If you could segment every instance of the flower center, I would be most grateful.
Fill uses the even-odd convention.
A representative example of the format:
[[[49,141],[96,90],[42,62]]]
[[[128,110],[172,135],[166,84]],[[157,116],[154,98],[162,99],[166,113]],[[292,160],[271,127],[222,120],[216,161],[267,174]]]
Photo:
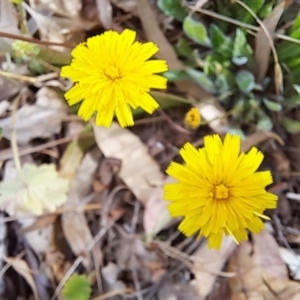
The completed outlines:
[[[121,78],[121,76],[118,68],[114,67],[115,66],[111,66],[107,68],[104,73],[110,80],[115,81],[117,79]]]
[[[223,184],[219,184],[214,187],[214,198],[217,199],[228,199],[229,195],[229,191],[227,187]]]

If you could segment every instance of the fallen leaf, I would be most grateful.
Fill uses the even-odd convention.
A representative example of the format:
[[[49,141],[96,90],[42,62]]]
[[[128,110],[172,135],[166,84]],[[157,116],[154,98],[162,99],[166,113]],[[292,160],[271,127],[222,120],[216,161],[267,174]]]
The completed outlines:
[[[157,162],[149,155],[147,147],[142,142],[140,138],[127,129],[122,129],[115,121],[110,128],[106,128],[94,126],[94,132],[96,141],[99,148],[106,157],[110,157],[118,159],[121,161],[121,169],[119,173],[119,176],[137,198],[140,201],[145,205],[156,186],[162,186],[164,177]]]
[[[110,0],[96,0],[96,4],[98,13],[98,17],[101,23],[106,30],[107,28],[107,30],[112,28],[112,24],[113,20],[112,16],[113,10],[112,5]]]
[[[253,146],[257,146],[258,144],[263,142],[271,138],[275,139],[279,144],[283,146],[284,145],[284,141],[282,140],[280,136],[273,132],[259,131],[258,131],[254,133],[245,138],[242,142],[241,149],[241,151],[246,152],[252,148]]]
[[[18,15],[15,7],[10,0],[1,0],[0,3],[0,31],[8,33],[16,34],[20,34],[20,31],[18,27],[19,22],[18,19],[17,15]],[[11,52],[12,50],[11,45],[13,41],[12,39],[11,39],[0,37],[0,47],[1,51],[6,52]]]
[[[122,270],[121,269],[119,266],[111,262],[110,261],[107,265],[101,268],[101,272],[104,281],[107,286],[108,291],[111,291],[124,289],[127,287],[126,286],[119,278],[120,275]]]
[[[163,199],[163,186],[158,186],[153,189],[151,196],[150,194],[145,207],[143,218],[143,223],[146,236],[147,234],[151,238],[153,237],[162,230],[168,228],[172,224],[178,220],[171,217],[167,208],[168,202]],[[175,181],[171,177],[167,177],[163,184],[168,183]]]
[[[20,90],[22,86],[23,85],[18,82],[10,79],[9,81],[7,78],[3,77],[0,76],[0,105],[2,106],[0,110],[0,116],[6,111],[9,106],[9,102],[6,102],[3,100],[7,100],[16,95]],[[5,103],[5,106],[3,106],[3,103]]]
[[[288,266],[291,272],[292,278],[299,281],[300,279],[300,256],[294,252],[282,247],[279,247],[279,253],[282,259]]]
[[[67,106],[54,90],[47,87],[43,87],[36,93],[37,100],[34,105],[24,104],[16,113],[16,128],[17,141],[19,145],[25,145],[35,138],[48,138],[55,134],[60,133],[63,119],[67,116]],[[0,126],[3,130],[3,136],[10,140],[12,129],[12,121],[11,117],[0,119]]]
[[[40,215],[45,212],[53,212],[58,207],[65,203],[66,199],[66,194],[68,187],[68,183],[64,178],[59,178],[54,164],[45,164],[38,166],[31,164],[25,164],[20,172],[18,172],[17,177],[13,179],[0,182],[0,203],[1,209],[5,210],[11,215],[15,215],[25,213],[33,213],[36,215]]]
[[[268,38],[264,29],[261,26],[256,35],[255,42],[255,48],[254,53],[256,62],[257,74],[257,83],[261,83],[264,79],[269,67],[269,62],[270,58],[271,48],[270,42]],[[272,39],[275,32],[278,22],[284,10],[284,2],[279,3],[273,10],[271,14],[263,21],[263,23]]]
[[[258,300],[262,299],[269,300],[298,300],[300,297],[300,284],[289,280],[288,273],[285,263],[281,259],[277,242],[271,234],[264,230],[260,234],[252,235],[252,243],[248,241],[243,242],[236,250],[229,260],[229,271],[235,272],[239,275],[229,279],[230,285],[232,289],[232,295],[231,300]]]
[[[37,287],[30,269],[26,261],[22,259],[18,258],[9,257],[5,258],[5,261],[13,267],[17,273],[19,273],[26,281],[32,290],[34,297],[37,300],[39,300],[39,295],[37,289]]]
[[[193,259],[196,258],[200,261],[194,262],[194,267],[192,271],[194,273],[196,282],[196,288],[201,299],[205,299],[209,295],[213,288],[215,282],[225,264],[230,256],[237,246],[234,240],[229,236],[224,236],[223,238],[222,245],[220,250],[213,250],[208,248],[208,244],[207,240],[199,247],[193,255]],[[234,274],[228,274],[232,276]]]
[[[51,0],[53,1],[45,0],[29,0],[30,5],[33,9],[40,10],[44,9],[45,10],[51,11],[61,16],[70,17],[78,17],[82,8],[82,1],[80,0],[71,0],[73,1],[65,0]]]
[[[130,13],[136,16],[137,14],[138,16],[137,8],[138,4],[138,0],[121,0],[123,1],[117,0],[112,0],[112,3],[117,7],[125,11],[126,12]]]
[[[64,207],[77,206],[84,204],[84,200],[92,191],[92,184],[95,171],[96,171],[101,154],[97,147],[85,155],[80,164],[73,164],[76,175],[71,185],[67,200]],[[93,237],[90,230],[85,216],[83,212],[74,211],[65,213],[62,215],[61,222],[64,235],[71,249],[76,256],[80,256],[93,241]],[[84,266],[90,271],[91,266],[91,255],[86,255],[83,261]],[[64,162],[73,161],[74,156],[70,155],[68,160],[65,155]],[[80,155],[79,151],[77,155]],[[73,179],[73,176],[69,177]]]
[[[227,132],[228,128],[228,121],[226,116],[226,112],[224,110],[219,104],[214,102],[212,103],[208,101],[207,103],[201,103],[195,106],[196,107],[198,108],[201,114],[202,119],[209,123],[208,124],[213,131],[219,134],[223,134]]]
[[[88,23],[82,23],[79,17],[75,20],[70,18],[53,16],[54,15],[44,15],[38,12],[32,8],[24,1],[23,5],[32,18],[36,23],[42,40],[54,42],[58,43],[62,43],[66,42],[69,44],[74,46],[83,41],[85,37],[84,33],[79,29],[83,29],[84,25],[86,25],[87,29],[91,29],[94,24],[91,24],[87,27]],[[64,51],[65,49],[58,46],[52,49]]]

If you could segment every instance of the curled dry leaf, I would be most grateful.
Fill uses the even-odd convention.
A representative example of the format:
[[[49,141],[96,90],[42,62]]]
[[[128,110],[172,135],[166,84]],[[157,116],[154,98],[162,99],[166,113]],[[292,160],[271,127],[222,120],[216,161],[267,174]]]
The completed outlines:
[[[196,258],[200,261],[195,262],[193,270],[192,270],[195,276],[196,282],[196,288],[201,299],[205,299],[211,292],[215,282],[221,271],[224,265],[227,261],[230,256],[237,246],[233,239],[229,236],[224,236],[222,243],[221,249],[218,251],[209,249],[207,241],[206,241],[198,248],[192,258]],[[228,274],[229,276],[233,276],[235,274]]]
[[[48,138],[55,134],[59,133],[61,129],[63,120],[67,114],[67,106],[54,90],[45,86],[39,90],[36,95],[37,99],[36,103],[33,105],[25,104],[16,113],[16,128],[17,141],[19,145],[25,145],[35,138]],[[12,121],[11,117],[0,119],[0,126],[3,130],[3,136],[8,139],[11,139],[12,125]]]
[[[25,164],[21,171],[18,173],[16,178],[0,182],[0,207],[11,215],[16,215],[24,213],[32,213],[36,215],[40,215],[46,212],[53,212],[66,201],[66,195],[68,188],[68,181],[62,178],[59,178],[54,164],[45,164],[38,166],[31,164]]]
[[[252,243],[247,241],[242,243],[231,257],[229,263],[229,270],[237,273],[239,275],[229,279],[230,285],[232,288],[232,296],[231,300],[258,300],[262,299],[271,300],[296,300],[300,298],[300,284],[289,280],[288,276],[288,272],[285,264],[282,260],[279,253],[278,245],[273,236],[265,230],[257,235],[252,235]]]
[[[122,164],[119,176],[137,198],[140,201],[144,204],[146,204],[155,187],[163,185],[164,176],[155,160],[149,155],[147,147],[142,142],[140,138],[127,129],[122,129],[119,125],[114,122],[110,128],[105,128],[94,126],[94,132],[97,145],[105,156],[115,158],[120,160]]]

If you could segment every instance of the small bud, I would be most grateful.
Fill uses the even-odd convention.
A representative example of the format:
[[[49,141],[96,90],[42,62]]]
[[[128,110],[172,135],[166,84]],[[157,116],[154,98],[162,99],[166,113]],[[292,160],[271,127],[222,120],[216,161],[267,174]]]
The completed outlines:
[[[187,129],[191,130],[195,130],[196,129],[200,126],[201,120],[201,116],[198,109],[198,108],[193,107],[195,108],[191,108],[186,114],[184,120],[184,125]]]

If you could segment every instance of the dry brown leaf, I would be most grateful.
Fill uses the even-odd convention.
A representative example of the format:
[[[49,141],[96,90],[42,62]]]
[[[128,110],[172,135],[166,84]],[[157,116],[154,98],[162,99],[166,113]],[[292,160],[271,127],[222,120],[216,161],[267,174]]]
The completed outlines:
[[[16,34],[20,34],[20,31],[18,27],[19,21],[18,22],[17,12],[14,6],[10,0],[1,0],[0,3],[0,31],[2,31],[8,33]],[[4,38],[0,37],[0,47],[1,51],[5,52],[6,51],[10,52],[11,50],[11,45],[13,41],[12,39]]]
[[[31,16],[37,24],[40,35],[42,40],[60,43],[68,42],[68,44],[72,45],[76,45],[84,40],[85,36],[81,29],[87,27],[88,30],[95,24],[82,23],[79,17],[76,20],[67,18],[66,17],[48,16],[42,14],[36,11],[24,2],[23,4],[27,11]],[[61,47],[55,47],[56,49],[64,51],[65,49]]]
[[[39,300],[39,297],[37,287],[32,273],[26,261],[22,259],[18,258],[8,257],[4,259],[6,260],[5,261],[13,267],[17,273],[19,273],[26,281],[31,288],[35,299],[38,300]]]
[[[112,5],[110,0],[96,0],[96,4],[98,12],[98,17],[103,27],[108,30],[112,28],[113,16],[112,17],[113,10]]]
[[[294,252],[291,251],[286,248],[280,247],[279,250],[280,255],[282,259],[288,266],[291,273],[292,278],[299,281],[300,279],[300,255],[298,255]]]
[[[194,265],[193,272],[195,276],[196,284],[196,288],[201,299],[205,299],[209,295],[220,272],[230,256],[237,246],[233,239],[229,236],[224,236],[222,241],[222,245],[220,250],[212,250],[208,248],[208,244],[207,240],[198,248],[193,257],[199,259],[199,262],[195,262]],[[228,274],[232,276],[234,274]]]
[[[140,138],[127,129],[122,129],[115,121],[110,128],[106,128],[94,126],[94,132],[96,141],[99,148],[106,157],[110,157],[118,159],[121,161],[121,169],[119,173],[119,176],[137,198],[140,201],[144,204],[146,204],[155,187],[158,186],[162,186],[164,177],[157,162],[149,155],[147,147],[142,142]]]
[[[300,299],[300,284],[295,282],[289,281],[287,268],[280,256],[277,242],[271,234],[265,230],[257,235],[252,235],[252,243],[247,241],[242,243],[237,249],[230,259],[229,264],[229,271],[236,272],[237,276],[229,279],[232,290],[232,296],[231,300],[289,300],[293,300]]]
[[[46,0],[29,0],[30,5],[33,9],[38,10],[47,10],[57,14],[61,16],[70,17],[78,17],[82,8],[82,1],[80,0],[50,0],[52,1]]]
[[[67,116],[67,106],[54,90],[45,86],[39,90],[36,95],[37,99],[36,103],[33,105],[25,104],[16,112],[16,127],[17,141],[19,145],[25,145],[35,138],[47,138],[61,131],[62,121]],[[11,117],[0,119],[0,126],[3,130],[3,136],[8,139],[11,139],[12,125]]]
[[[257,83],[261,83],[264,79],[269,67],[269,63],[271,51],[271,47],[269,39],[267,38],[265,30],[261,27],[256,35],[255,44],[255,56],[257,71]],[[264,26],[268,31],[270,36],[273,37],[279,20],[284,10],[284,3],[282,2],[276,6],[272,12],[263,22]],[[277,71],[277,75],[278,76],[274,75],[279,79],[281,72]],[[280,81],[282,83],[282,77]],[[276,66],[275,69],[276,71]]]
[[[74,207],[85,203],[81,202],[92,192],[92,183],[94,174],[98,166],[98,162],[101,156],[100,151],[96,148],[85,155],[78,169],[74,180],[71,185],[67,201],[65,205],[66,208],[70,206]],[[67,212],[62,215],[62,226],[65,237],[70,247],[75,255],[79,256],[83,254],[88,246],[92,244],[93,238],[86,220],[84,213],[80,212]],[[91,259],[90,255],[87,255],[83,262],[86,268],[89,270],[91,266]]]
[[[259,131],[252,134],[247,137],[242,141],[241,150],[242,151],[246,152],[252,148],[253,146],[257,146],[258,144],[263,142],[271,138],[275,139],[279,144],[283,146],[284,145],[284,141],[282,140],[280,136],[273,132],[272,132]]]
[[[123,1],[117,0],[111,0],[112,3],[117,7],[125,11],[126,12],[130,13],[134,15],[135,15],[139,14],[137,12],[138,0],[121,0]]]

